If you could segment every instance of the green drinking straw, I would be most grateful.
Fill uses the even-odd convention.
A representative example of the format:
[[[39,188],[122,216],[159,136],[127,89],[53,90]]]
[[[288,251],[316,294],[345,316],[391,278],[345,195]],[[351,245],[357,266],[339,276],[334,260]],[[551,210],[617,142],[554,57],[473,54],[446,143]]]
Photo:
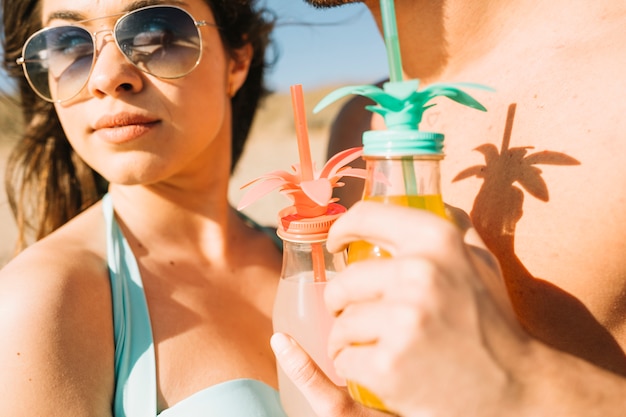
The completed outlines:
[[[394,0],[381,0],[380,2],[382,14],[383,30],[390,73],[390,81],[394,82],[398,81],[402,81],[403,77],[402,72],[402,65],[397,28],[394,3]]]
[[[398,36],[394,0],[380,0],[384,37],[390,73],[390,82],[402,82],[403,78],[402,67],[402,63]],[[402,157],[403,177],[405,185],[405,191],[407,195],[417,195],[416,177],[413,165],[413,161],[412,157]]]
[[[482,111],[486,111],[485,107],[464,91],[462,88],[476,88],[489,91],[495,91],[489,87],[473,83],[436,83],[420,89],[418,79],[403,80],[402,65],[393,0],[380,0],[384,37],[390,72],[390,81],[385,83],[382,88],[371,85],[349,86],[335,90],[323,98],[313,110],[315,114],[330,104],[349,94],[355,94],[367,97],[374,101],[377,105],[367,105],[366,109],[381,115],[386,122],[386,131],[368,131],[363,134],[363,154],[367,156],[382,153],[400,157],[403,173],[405,195],[418,195],[418,185],[413,158],[414,154],[443,155],[443,134],[432,132],[422,132],[419,128],[424,112],[437,104],[430,102],[437,97],[446,97],[460,104]]]

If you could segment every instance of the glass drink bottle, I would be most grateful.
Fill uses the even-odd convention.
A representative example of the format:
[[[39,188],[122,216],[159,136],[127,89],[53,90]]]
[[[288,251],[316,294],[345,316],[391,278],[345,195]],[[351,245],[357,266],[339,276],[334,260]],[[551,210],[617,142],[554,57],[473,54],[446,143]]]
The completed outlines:
[[[273,311],[273,321],[274,331],[286,333],[295,339],[312,358],[327,376],[337,385],[345,385],[345,381],[336,375],[332,361],[327,352],[328,336],[333,318],[326,308],[324,301],[324,291],[327,280],[332,279],[335,273],[343,269],[346,263],[345,252],[330,254],[326,248],[326,236],[331,225],[346,210],[343,206],[331,203],[325,215],[311,218],[302,218],[290,207],[280,212],[280,220],[277,233],[283,241],[283,265]],[[289,416],[302,417],[316,417],[308,402],[278,366],[279,391],[284,410]]]
[[[420,89],[420,80],[402,80],[398,48],[393,48],[392,59],[394,71],[390,82],[383,84],[382,88],[371,85],[354,86],[339,88],[323,98],[313,111],[316,112],[348,94],[358,94],[372,99],[377,105],[368,105],[367,109],[384,117],[386,129],[365,131],[363,135],[363,155],[367,170],[363,199],[427,210],[446,218],[445,209],[441,195],[439,162],[443,159],[443,144],[444,134],[419,130],[424,111],[436,105],[433,100],[439,97],[445,97],[458,103],[480,111],[486,111],[485,107],[461,88],[476,88],[484,90],[492,90],[488,87],[472,83],[435,83]],[[389,253],[378,247],[362,241],[356,241],[348,246],[348,263],[374,258],[389,257]],[[353,398],[367,406],[384,411],[390,412],[376,395],[351,381],[347,381],[348,389]],[[393,0],[381,0],[381,9],[388,11],[387,26],[394,24]],[[390,45],[397,44],[397,40]]]
[[[364,134],[363,141],[364,145],[363,156],[366,162],[367,173],[364,190],[363,199],[427,210],[446,218],[445,207],[441,196],[439,163],[443,156],[442,150],[443,134],[418,131],[395,132],[387,131],[369,131]],[[374,258],[389,257],[388,253],[381,248],[364,241],[357,241],[348,246],[348,263]],[[357,401],[369,407],[385,411],[389,411],[378,397],[367,389],[349,380],[347,386],[352,397]]]

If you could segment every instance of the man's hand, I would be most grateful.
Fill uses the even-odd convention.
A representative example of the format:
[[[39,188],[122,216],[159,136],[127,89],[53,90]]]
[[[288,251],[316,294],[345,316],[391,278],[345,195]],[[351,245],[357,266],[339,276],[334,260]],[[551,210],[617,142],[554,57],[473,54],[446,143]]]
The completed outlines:
[[[520,385],[518,367],[520,360],[528,353],[530,339],[518,323],[508,301],[497,261],[489,252],[462,213],[451,211],[454,222],[448,221],[423,210],[360,201],[334,224],[328,238],[329,251],[343,250],[351,241],[364,240],[379,246],[391,254],[392,258],[371,260],[354,263],[328,283],[325,295],[328,308],[337,316],[330,335],[329,352],[339,373],[348,379],[358,382],[379,396],[385,404],[405,416],[480,417],[501,416],[502,406],[516,407]]]

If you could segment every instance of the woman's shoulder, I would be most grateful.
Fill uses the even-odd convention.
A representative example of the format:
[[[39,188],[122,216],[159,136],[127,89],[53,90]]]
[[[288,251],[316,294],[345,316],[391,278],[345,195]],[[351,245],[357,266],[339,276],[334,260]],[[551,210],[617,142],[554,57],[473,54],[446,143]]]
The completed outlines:
[[[87,210],[48,236],[30,246],[9,262],[0,272],[0,297],[4,298],[8,294],[12,294],[11,298],[22,297],[30,297],[29,309],[38,308],[60,308],[59,303],[80,305],[92,292],[96,291],[102,295],[102,290],[108,286],[108,273],[106,261],[106,243],[104,222],[97,206]]]
[[[11,335],[0,345],[0,356],[6,359],[0,372],[0,385],[10,388],[11,393],[34,409],[42,411],[57,404],[79,412],[71,415],[82,415],[84,411],[94,412],[93,404],[110,405],[113,383],[113,336],[110,294],[106,261],[102,247],[106,247],[103,220],[98,220],[92,208],[42,240],[32,245],[14,258],[0,272],[0,334]],[[0,406],[0,414],[4,415],[5,407],[12,411],[10,402]]]
[[[104,221],[99,203],[86,210],[46,237],[34,243],[12,259],[7,265],[0,270],[0,285],[5,285],[7,280],[12,281],[18,276],[20,281],[27,281],[34,280],[42,285],[50,285],[61,280],[80,275],[83,279],[106,271],[106,241]]]

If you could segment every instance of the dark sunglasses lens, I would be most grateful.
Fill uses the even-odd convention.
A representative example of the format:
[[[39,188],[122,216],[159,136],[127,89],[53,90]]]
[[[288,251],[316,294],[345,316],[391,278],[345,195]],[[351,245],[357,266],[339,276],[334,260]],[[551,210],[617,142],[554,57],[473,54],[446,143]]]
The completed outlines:
[[[131,62],[143,71],[161,78],[177,78],[185,75],[195,68],[200,57],[201,44],[199,32],[192,17],[183,10],[173,7],[159,6],[139,10],[128,15],[119,20],[115,28],[115,36],[121,49]]]
[[[91,35],[83,28],[72,26],[64,26],[46,29],[34,35],[26,44],[24,50],[24,63],[27,76],[32,86],[41,96],[54,101],[61,101],[71,98],[80,92],[88,79],[93,61],[94,46]]]

